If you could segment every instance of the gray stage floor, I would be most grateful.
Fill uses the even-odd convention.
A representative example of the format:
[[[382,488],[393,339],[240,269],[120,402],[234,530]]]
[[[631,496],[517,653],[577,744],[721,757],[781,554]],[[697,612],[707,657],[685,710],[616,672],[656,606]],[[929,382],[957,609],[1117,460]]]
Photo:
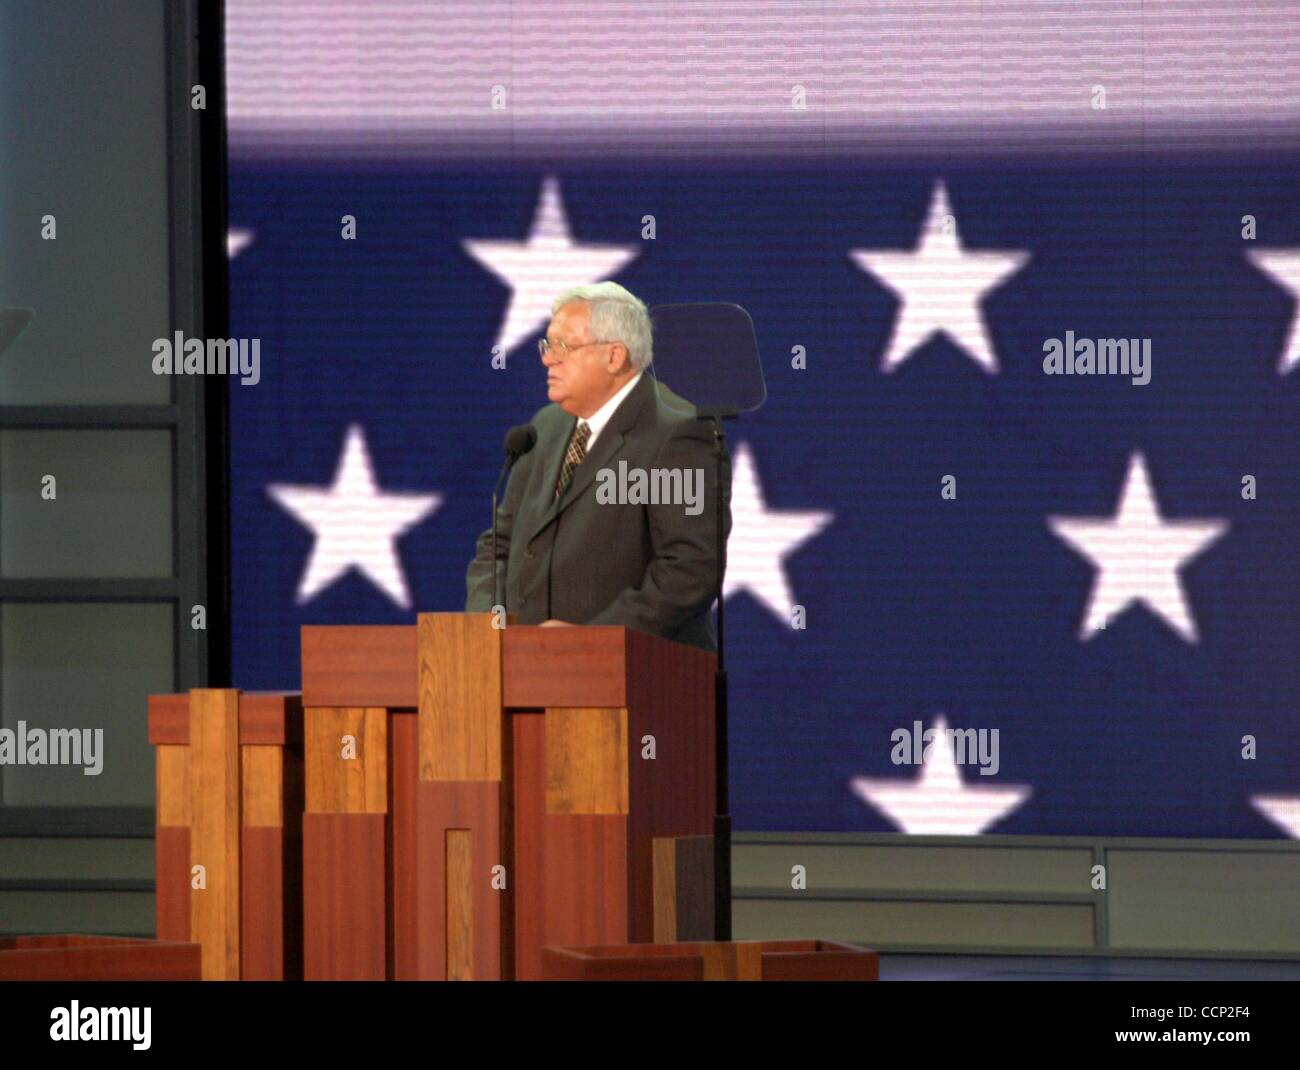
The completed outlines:
[[[880,980],[1050,981],[1055,980],[1139,981],[1194,980],[1205,981],[1242,980],[1300,980],[1300,962],[1211,960],[1013,956],[975,956],[880,954]]]

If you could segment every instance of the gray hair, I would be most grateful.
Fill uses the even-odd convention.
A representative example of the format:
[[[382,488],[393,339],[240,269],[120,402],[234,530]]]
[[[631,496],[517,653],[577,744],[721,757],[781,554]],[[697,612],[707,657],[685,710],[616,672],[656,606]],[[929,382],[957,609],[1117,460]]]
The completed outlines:
[[[575,287],[561,293],[552,304],[552,316],[565,305],[575,301],[586,301],[590,309],[590,325],[593,340],[622,343],[627,349],[630,361],[637,370],[642,370],[650,364],[653,358],[652,326],[646,305],[621,285],[610,281]]]

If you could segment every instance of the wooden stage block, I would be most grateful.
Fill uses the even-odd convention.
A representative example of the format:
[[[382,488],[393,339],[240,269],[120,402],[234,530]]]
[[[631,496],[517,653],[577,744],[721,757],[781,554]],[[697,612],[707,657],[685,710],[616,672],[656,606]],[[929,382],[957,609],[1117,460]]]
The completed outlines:
[[[187,694],[151,696],[149,702],[149,738],[156,748],[156,932],[163,941],[192,941],[201,947],[204,979],[276,979],[301,977],[301,814],[303,805],[302,708],[296,694],[242,692],[226,689],[197,689]],[[201,865],[204,888],[194,888],[196,867]]]
[[[29,981],[200,981],[201,948],[197,943],[76,934],[60,934],[0,938],[0,982]]]

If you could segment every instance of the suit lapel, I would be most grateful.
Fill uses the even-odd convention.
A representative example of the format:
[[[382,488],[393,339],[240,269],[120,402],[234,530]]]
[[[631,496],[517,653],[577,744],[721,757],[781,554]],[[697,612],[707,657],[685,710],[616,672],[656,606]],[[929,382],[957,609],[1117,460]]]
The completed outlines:
[[[575,470],[569,485],[558,503],[554,499],[554,491],[565,452],[577,421],[572,417],[567,423],[568,433],[548,463],[542,490],[546,497],[540,520],[529,537],[530,541],[576,499],[595,478],[597,472],[609,462],[623,447],[627,433],[633,426],[654,392],[654,381],[648,373],[643,373],[641,379],[613,415],[602,431],[595,445]]]
[[[546,460],[539,483],[533,495],[532,515],[539,518],[528,535],[529,542],[549,521],[554,511],[554,491],[565,454],[576,423],[576,418],[567,417],[558,423],[559,430],[554,438],[546,444]]]
[[[553,503],[555,487],[558,481],[559,473],[577,422],[575,417],[567,417],[562,423],[562,432],[557,443],[551,447],[544,473],[543,484],[541,488],[541,511],[543,512]]]

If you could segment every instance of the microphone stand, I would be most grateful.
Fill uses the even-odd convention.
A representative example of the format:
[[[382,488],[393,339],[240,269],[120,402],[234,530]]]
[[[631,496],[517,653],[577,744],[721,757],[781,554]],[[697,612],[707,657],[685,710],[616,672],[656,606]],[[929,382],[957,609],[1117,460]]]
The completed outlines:
[[[508,453],[492,495],[492,560],[493,582],[493,606],[501,605],[505,609],[503,598],[503,586],[498,574],[498,560],[499,556],[498,539],[498,501],[502,486],[513,466],[522,454]]]
[[[715,674],[715,810],[713,824],[714,915],[714,940],[729,942],[732,938],[731,895],[731,819],[729,812],[728,747],[728,692],[725,662],[725,609],[723,595],[726,564],[726,538],[722,492],[722,466],[727,455],[723,421],[738,416],[736,408],[715,407],[697,409],[697,418],[712,422],[715,446],[714,469],[715,522],[717,633],[717,666]]]

